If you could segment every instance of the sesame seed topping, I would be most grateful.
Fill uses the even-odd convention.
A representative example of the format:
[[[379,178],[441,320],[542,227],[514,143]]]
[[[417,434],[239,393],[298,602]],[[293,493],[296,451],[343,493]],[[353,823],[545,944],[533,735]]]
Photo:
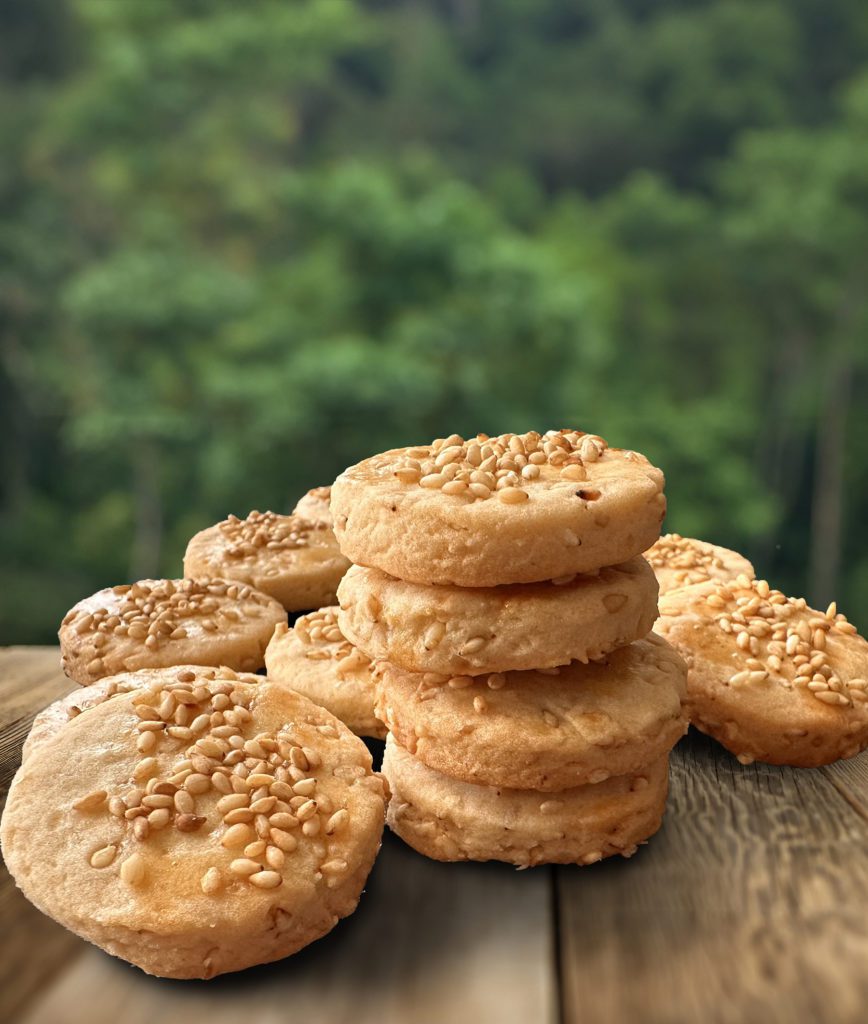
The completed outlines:
[[[108,845],[94,852],[90,858],[90,863],[92,867],[100,869],[108,867],[114,861],[118,848],[114,845]]]
[[[243,733],[252,721],[250,690],[237,686],[238,677],[222,678],[223,670],[197,670],[200,674],[132,695],[130,735],[138,748],[144,735],[152,738],[148,756],[134,763],[131,785],[118,794],[99,789],[76,800],[72,806],[77,812],[104,813],[124,827],[128,821],[133,839],[146,844],[156,832],[174,827],[180,833],[192,833],[203,827],[212,811],[197,814],[197,799],[214,790],[218,796],[212,806],[219,822],[207,831],[225,849],[244,853],[231,861],[230,873],[264,889],[279,887],[290,855],[299,847],[299,831],[320,859],[326,847],[316,839],[322,833],[332,835],[346,826],[349,814],[318,790],[316,771],[323,766],[322,754],[305,740],[311,729],[323,736],[319,723],[303,723],[272,732]],[[138,885],[144,876],[144,858],[134,851],[122,863],[119,876],[129,885]],[[108,867],[117,856],[118,846],[112,844],[87,855],[94,868]],[[208,895],[224,887],[217,867],[201,877],[202,890]],[[186,724],[189,735],[172,735],[169,729],[160,728],[168,722],[196,723],[196,736]],[[365,774],[363,767],[352,765],[345,776],[334,770],[335,777],[357,778]],[[338,736],[331,726],[328,735]]]
[[[145,878],[146,871],[144,861],[138,853],[134,853],[122,863],[120,869],[120,876],[123,881],[129,885],[134,886],[141,885]]]
[[[506,434],[495,437],[480,434],[466,441],[458,435],[434,441],[431,445],[405,450],[385,467],[402,485],[424,487],[466,501],[488,500],[494,493],[506,505],[519,505],[530,499],[530,493],[524,487],[545,478],[551,481],[563,480],[567,484],[588,479],[585,464],[596,462],[605,455],[609,445],[601,438],[570,429],[545,433]]]
[[[734,581],[716,583],[712,591],[694,599],[696,604],[706,604],[719,628],[725,633],[735,635],[737,649],[748,655],[743,662],[745,667],[731,674],[728,681],[730,686],[765,685],[772,681],[787,688],[799,687],[823,704],[834,707],[853,707],[853,693],[862,692],[861,679],[847,680],[835,673],[835,652],[829,648],[830,637],[852,635],[856,631],[832,602],[825,613],[813,612],[802,598],[791,598],[774,589],[764,580],[752,580],[743,574]]]
[[[72,806],[76,810],[82,812],[89,812],[98,810],[106,803],[107,793],[105,790],[97,790],[74,802]]]

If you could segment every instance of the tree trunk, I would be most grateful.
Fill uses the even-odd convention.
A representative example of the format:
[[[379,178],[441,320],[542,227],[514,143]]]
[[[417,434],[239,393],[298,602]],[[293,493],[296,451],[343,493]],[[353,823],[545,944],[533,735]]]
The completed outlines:
[[[852,370],[849,354],[841,353],[829,372],[824,391],[817,431],[812,502],[808,598],[815,607],[823,608],[835,597],[839,581],[844,493],[845,442]]]
[[[135,532],[130,561],[130,579],[134,580],[159,576],[163,523],[158,452],[155,443],[145,440],[134,441],[133,473],[135,524]]]

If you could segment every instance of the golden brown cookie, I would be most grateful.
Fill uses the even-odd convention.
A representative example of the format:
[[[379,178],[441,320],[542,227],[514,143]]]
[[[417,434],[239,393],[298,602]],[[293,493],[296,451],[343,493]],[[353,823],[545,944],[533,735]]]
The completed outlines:
[[[662,536],[644,554],[657,575],[661,594],[690,585],[715,580],[734,580],[741,574],[753,579],[755,575],[753,566],[748,560],[735,551],[692,538],[686,538],[674,532]]]
[[[657,539],[666,507],[663,474],[638,453],[610,447],[601,438],[573,430],[547,433],[508,434],[490,438],[485,435],[466,441],[457,435],[422,446],[392,450],[359,463],[343,472],[332,487],[331,509],[341,550],[354,562],[412,582],[481,587],[548,580],[624,562],[645,550]]]
[[[172,681],[114,696],[73,719],[32,751],[13,781],[2,822],[3,857],[16,882],[33,904],[79,935],[152,974],[180,978],[205,978],[285,957],[329,931],[339,919],[353,911],[379,846],[384,816],[384,787],[363,744],[330,714],[289,689],[265,681],[251,686],[228,673],[211,680],[187,668]]]
[[[855,755],[868,746],[868,643],[832,604],[825,613],[809,608],[803,598],[795,599],[771,589],[766,581],[741,577],[730,583],[704,583],[673,592],[661,598],[658,628],[688,662],[688,710],[692,724],[715,738],[744,764],[755,761],[811,768]]]
[[[179,665],[170,667],[126,672],[104,678],[86,687],[77,687],[70,693],[49,705],[35,716],[33,723],[22,749],[22,759],[26,759],[35,748],[52,737],[72,719],[115,696],[133,690],[156,686],[174,681],[180,672],[194,672],[196,679],[206,680],[233,676],[245,683],[256,684],[263,681],[262,676],[240,672],[236,673],[225,667],[219,668],[189,665]]]
[[[345,639],[338,625],[335,607],[328,607],[298,618],[291,629],[285,624],[278,625],[265,654],[266,670],[271,680],[289,686],[328,710],[346,724],[357,735],[379,739],[385,739],[386,729],[374,714],[374,687],[370,659]]]
[[[293,510],[293,514],[313,522],[326,524],[330,529],[332,525],[332,519],[330,509],[331,485],[317,487],[310,490],[300,499]]]
[[[350,563],[340,552],[333,531],[327,524],[302,518],[254,511],[244,521],[233,516],[196,534],[188,544],[184,561],[185,575],[214,575],[248,584],[277,599],[287,611],[301,611],[335,603],[337,585]]]
[[[237,670],[254,671],[262,667],[265,649],[277,623],[287,618],[281,604],[248,586],[222,579],[143,580],[133,584],[104,589],[76,604],[64,617],[59,632],[63,668],[68,676],[83,686],[117,672],[190,664],[230,667]]]
[[[608,654],[602,661],[585,665],[576,662],[558,669],[448,678],[442,675],[410,673],[386,662],[377,663],[377,714],[405,749],[436,771],[470,783],[550,791],[606,780],[609,776],[629,774],[665,755],[688,728],[682,707],[686,670],[683,660],[664,640],[652,635]]]
[[[408,753],[389,736],[382,768],[392,792],[387,814],[388,827],[418,852],[440,861],[497,860],[528,867],[544,863],[591,864],[613,855],[628,857],[661,826],[668,786],[668,758],[666,754],[639,771],[597,783],[550,793],[468,784],[434,771]]]
[[[657,583],[652,569],[640,555],[621,565],[603,568],[594,573],[574,576],[549,583],[504,585],[494,588],[466,588],[408,583],[374,569],[352,566],[339,586],[339,620],[344,636],[375,660],[387,660],[410,671],[429,671],[456,675],[555,667],[574,660],[588,662],[650,633],[657,615]]]

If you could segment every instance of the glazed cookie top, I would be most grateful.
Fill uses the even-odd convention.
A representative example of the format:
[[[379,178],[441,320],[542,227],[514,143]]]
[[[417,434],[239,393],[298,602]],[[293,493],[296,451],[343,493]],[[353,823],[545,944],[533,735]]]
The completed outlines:
[[[598,663],[572,663],[559,669],[449,678],[431,673],[409,673],[383,661],[376,665],[378,714],[402,746],[436,771],[470,782],[521,789],[558,790],[633,771],[667,752],[687,728],[681,704],[685,694],[686,667],[680,656],[662,638],[653,635],[612,652]]]
[[[338,624],[336,607],[326,607],[299,617],[292,628],[284,624],[278,625],[265,653],[266,669],[272,680],[290,686],[330,711],[358,735],[383,739],[386,731],[374,714],[374,689],[370,659],[345,638]]]
[[[317,487],[310,490],[300,499],[293,510],[293,514],[317,523],[323,523],[332,528],[332,520],[330,508],[331,485]]]
[[[392,450],[368,459],[346,470],[333,485],[331,507],[341,549],[353,561],[414,582],[480,586],[539,581],[619,563],[640,553],[656,540],[665,510],[663,474],[638,453],[610,447],[601,437],[571,430],[490,437],[483,434],[466,441],[457,434],[422,446]]]
[[[586,662],[642,637],[651,630],[657,615],[657,582],[651,567],[640,555],[620,565],[605,567],[592,574],[567,576],[551,582],[468,588],[445,585],[434,586],[405,582],[375,569],[353,566],[344,577],[337,592],[341,603],[339,619],[344,635],[373,658],[386,660],[411,671],[471,674],[554,667],[575,660]]]
[[[733,580],[741,574],[752,580],[755,575],[753,565],[745,558],[735,551],[693,538],[686,538],[676,533],[662,535],[644,554],[658,577],[661,594],[687,586],[713,580]]]
[[[834,709],[868,717],[868,643],[833,603],[823,612],[809,608],[804,598],[791,598],[769,587],[769,583],[742,575],[730,583],[704,583],[667,594],[661,599],[658,629],[692,656],[703,660],[705,682],[760,696],[769,708],[781,709],[792,723],[801,718],[815,719]],[[708,676],[709,667],[717,670],[716,677]]]
[[[262,666],[262,655],[276,623],[285,620],[285,611],[277,601],[248,586],[218,578],[163,580],[142,580],[133,584],[106,588],[79,602],[65,616],[58,632],[64,669],[69,676],[84,685],[116,672],[187,664],[226,664],[239,669],[254,670]]]
[[[299,914],[367,862],[378,844],[384,820],[384,791],[365,746],[328,712],[288,689],[266,681],[251,686],[226,672],[204,680],[193,669],[184,669],[173,680],[115,696],[73,719],[32,753],[13,781],[2,823],[4,859],[27,896],[62,922],[74,908],[86,907],[96,923],[168,937],[222,925],[236,930],[245,920],[260,928],[263,919],[281,912]]]
[[[333,530],[325,522],[315,522],[298,516],[254,511],[242,520],[232,514],[225,520],[196,534],[188,544],[184,560],[185,572],[193,575],[208,572],[230,579],[243,581],[280,600],[287,610],[294,611],[312,607],[306,600],[311,587],[333,593],[349,563],[339,550]]]
[[[181,665],[164,668],[150,669],[122,673],[101,679],[90,686],[78,687],[64,697],[52,703],[37,714],[22,749],[22,759],[26,759],[35,748],[50,739],[72,719],[119,694],[127,693],[133,690],[173,682],[181,672],[192,673],[196,681],[206,681],[218,678],[236,678],[243,683],[256,684],[262,681],[262,677],[254,674],[237,673],[227,667],[215,668],[191,665]]]

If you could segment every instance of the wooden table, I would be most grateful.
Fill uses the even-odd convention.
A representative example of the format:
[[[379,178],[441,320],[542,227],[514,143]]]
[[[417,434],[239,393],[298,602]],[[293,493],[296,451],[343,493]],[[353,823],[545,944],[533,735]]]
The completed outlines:
[[[307,1024],[496,1024],[736,1022],[865,1022],[868,1018],[868,754],[828,768],[798,771],[759,765],[745,768],[700,734],[690,734],[673,753],[670,802],[664,828],[636,857],[583,868],[537,868],[522,873],[498,864],[448,865],[426,860],[388,834],[358,911],[331,934],[287,961],[204,983],[155,980],[77,939],[26,903],[4,870],[0,883],[0,1020],[36,1024],[67,1022],[153,1024],[181,1016],[190,1024],[303,1022]],[[73,687],[60,673],[56,648],[0,649],[0,780],[4,797],[34,713]]]

